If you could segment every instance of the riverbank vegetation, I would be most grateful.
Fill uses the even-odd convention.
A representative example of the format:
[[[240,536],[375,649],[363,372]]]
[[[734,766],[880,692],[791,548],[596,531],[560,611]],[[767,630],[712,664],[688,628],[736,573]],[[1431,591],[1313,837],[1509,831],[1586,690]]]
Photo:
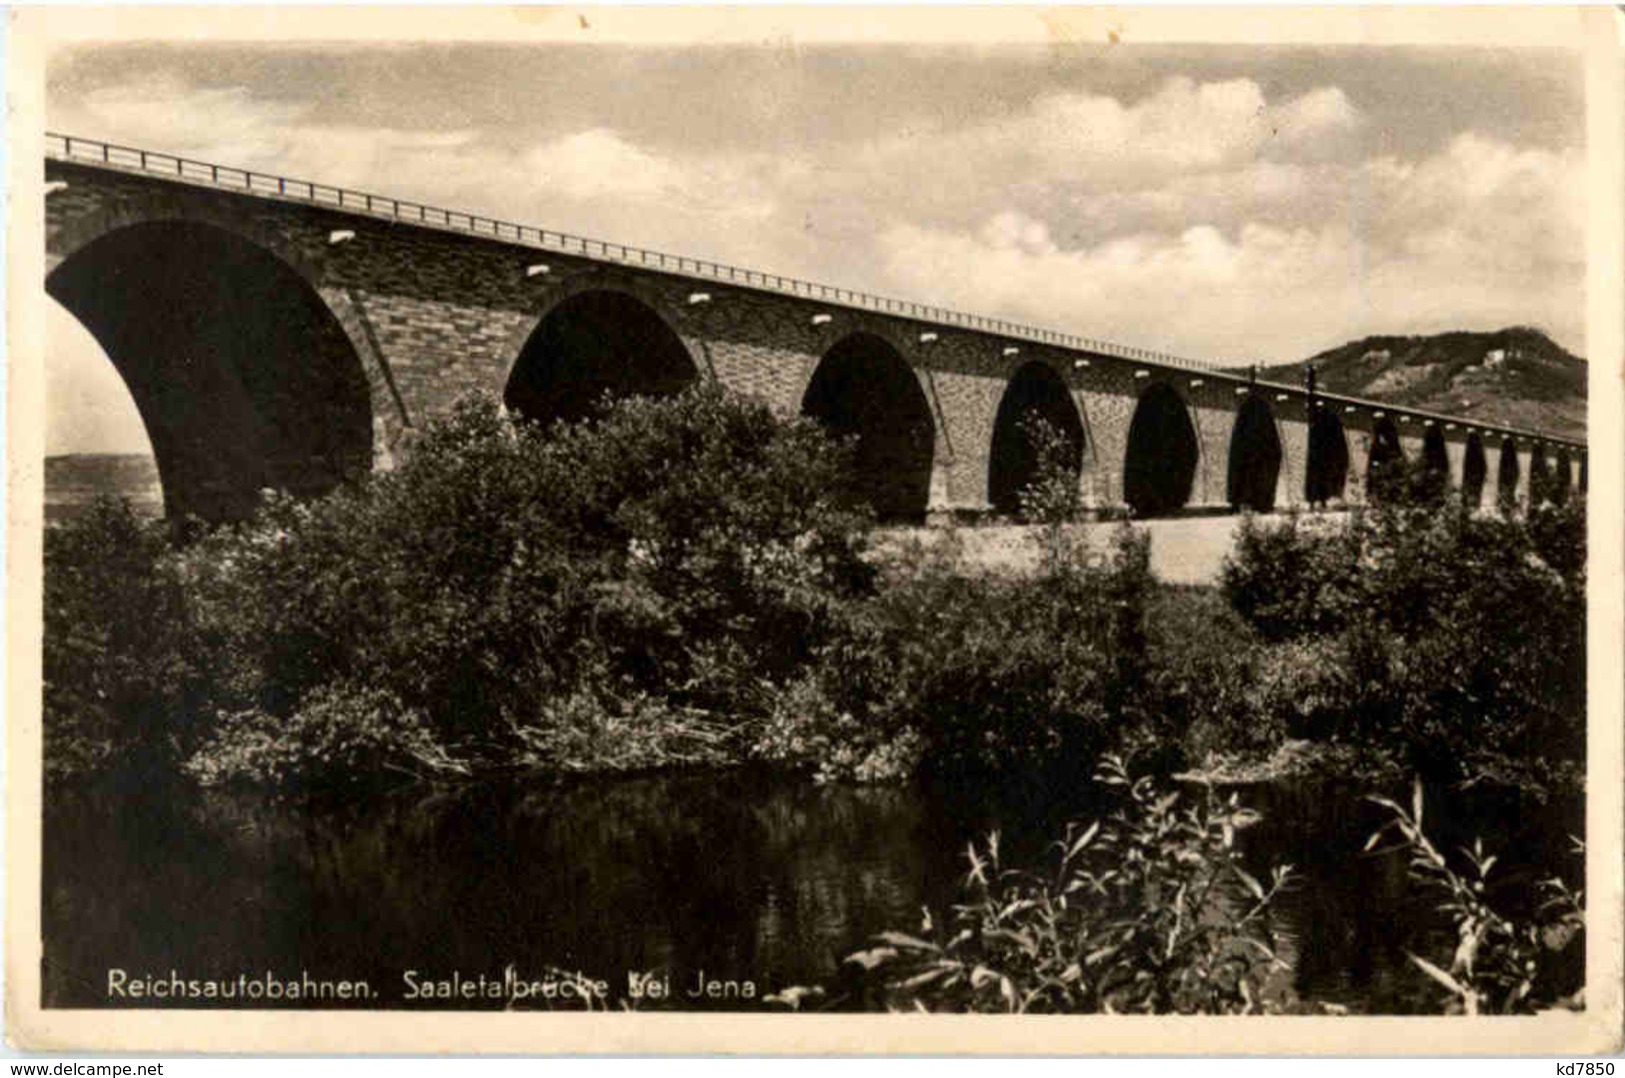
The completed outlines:
[[[965,899],[940,923],[928,912],[917,935],[890,931],[847,960],[872,972],[882,1004],[899,1009],[1049,1013],[1243,1014],[1264,1011],[1267,977],[1279,966],[1265,915],[1291,877],[1290,867],[1280,866],[1262,881],[1248,871],[1235,837],[1258,818],[1233,794],[1221,799],[1209,788],[1192,800],[1165,789],[1149,777],[1132,777],[1118,757],[1106,755],[1096,779],[1115,796],[1110,814],[1094,822],[1069,826],[1045,871],[1004,864],[997,832],[970,852]]]
[[[1392,481],[1373,509],[1243,522],[1218,587],[1167,587],[1151,574],[1147,533],[1123,523],[1103,551],[1076,531],[1076,484],[1045,474],[1021,498],[1043,550],[1030,572],[972,565],[952,531],[931,545],[870,546],[874,524],[849,476],[850,448],[754,402],[705,386],[669,400],[619,401],[588,421],[540,426],[513,420],[493,399],[470,398],[424,431],[401,467],[314,502],[270,495],[247,522],[172,530],[111,501],[45,535],[44,742],[47,781],[186,782],[304,797],[406,780],[455,782],[520,772],[589,773],[756,764],[826,782],[922,780],[1074,790],[1103,773],[1124,799],[1116,813],[1064,835],[1053,871],[1007,870],[995,843],[973,851],[967,903],[918,934],[894,933],[858,960],[876,971],[876,1003],[937,1009],[1254,1011],[1272,963],[1266,913],[1290,874],[1248,874],[1234,846],[1244,806],[1170,792],[1169,779],[1319,769],[1390,791],[1409,782],[1503,786],[1533,800],[1584,786],[1585,512],[1578,501],[1504,517],[1471,512],[1433,483]],[[1577,987],[1542,964],[1583,932],[1575,873],[1546,872],[1540,902],[1525,885],[1508,908],[1484,904],[1493,856],[1441,854],[1422,829],[1420,799],[1393,819],[1420,885],[1436,890],[1453,952],[1417,951],[1415,964],[1457,1009],[1527,1010],[1569,997]],[[1216,920],[1209,895],[1234,898]]]
[[[1118,758],[1107,755],[1095,778],[1110,794],[1100,817],[1067,825],[1043,867],[1006,864],[997,831],[970,849],[960,900],[946,914],[925,910],[918,929],[885,931],[845,959],[847,976],[835,986],[793,989],[785,999],[819,1005],[936,1012],[1120,1014],[1345,1014],[1348,1007],[1300,998],[1280,977],[1291,968],[1278,953],[1278,906],[1297,883],[1293,865],[1250,866],[1242,835],[1263,819],[1233,792],[1221,796],[1210,783],[1189,783],[1172,789],[1152,776],[1134,776]],[[1367,798],[1388,816],[1370,836],[1360,857],[1400,857],[1424,913],[1396,934],[1417,991],[1410,992],[1420,1013],[1519,1014],[1584,1007],[1585,918],[1580,857],[1567,864],[1495,871],[1502,857],[1477,838],[1457,849],[1444,848],[1424,827],[1424,786],[1416,778],[1408,807],[1382,795]]]
[[[844,452],[810,422],[781,422],[766,408],[706,388],[670,401],[627,400],[595,422],[540,427],[512,421],[492,399],[470,399],[426,430],[403,467],[316,502],[269,496],[253,519],[174,544],[118,507],[102,506],[84,520],[52,531],[46,549],[46,754],[57,770],[102,763],[180,766],[202,781],[313,789],[405,773],[434,778],[516,767],[611,768],[744,758],[749,716],[763,713],[773,685],[793,676],[833,631],[843,605],[873,592],[874,570],[859,556],[867,521],[844,491]]]
[[[1218,588],[1162,586],[1150,572],[1148,536],[1125,523],[1103,552],[1065,525],[1075,510],[1042,476],[1030,494],[1044,551],[1031,572],[988,571],[968,562],[954,536],[874,557],[866,545],[872,523],[848,481],[846,449],[812,425],[711,387],[667,401],[625,400],[591,421],[542,427],[512,420],[493,399],[469,399],[426,430],[402,467],[315,502],[269,495],[253,519],[181,540],[112,502],[47,533],[45,635],[46,764],[52,776],[116,769],[307,792],[403,776],[457,778],[504,770],[609,771],[758,761],[828,780],[1023,776],[1082,783],[1107,751],[1161,773],[1309,761],[1380,775],[1505,782],[1540,789],[1574,781],[1584,757],[1584,507],[1547,505],[1514,518],[1473,513],[1431,490],[1337,518],[1244,519]]]

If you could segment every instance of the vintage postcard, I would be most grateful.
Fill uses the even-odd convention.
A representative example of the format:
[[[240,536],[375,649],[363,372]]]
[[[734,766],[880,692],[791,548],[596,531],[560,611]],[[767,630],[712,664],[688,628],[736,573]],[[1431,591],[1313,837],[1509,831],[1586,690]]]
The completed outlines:
[[[1621,360],[1625,110],[1618,14],[1609,9],[773,7],[323,8],[13,8],[9,22],[6,1018],[12,1044],[30,1051],[1585,1054],[1621,1051]]]

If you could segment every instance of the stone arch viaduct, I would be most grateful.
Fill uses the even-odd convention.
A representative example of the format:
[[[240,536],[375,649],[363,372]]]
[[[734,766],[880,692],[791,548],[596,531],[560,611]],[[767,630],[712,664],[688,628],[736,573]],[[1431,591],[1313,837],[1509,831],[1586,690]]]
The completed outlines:
[[[93,332],[126,381],[153,442],[169,512],[221,519],[244,511],[266,486],[314,494],[394,459],[417,428],[469,389],[501,391],[510,406],[532,417],[574,416],[605,391],[666,393],[698,379],[713,379],[856,436],[860,479],[882,517],[1011,509],[1035,467],[1025,424],[1036,415],[1055,428],[1089,507],[1152,514],[1363,501],[1371,476],[1399,455],[1422,462],[1486,504],[1562,497],[1586,484],[1585,445],[1574,440],[1248,379],[1247,374],[1079,337],[315,184],[52,134],[45,151],[47,290]]]

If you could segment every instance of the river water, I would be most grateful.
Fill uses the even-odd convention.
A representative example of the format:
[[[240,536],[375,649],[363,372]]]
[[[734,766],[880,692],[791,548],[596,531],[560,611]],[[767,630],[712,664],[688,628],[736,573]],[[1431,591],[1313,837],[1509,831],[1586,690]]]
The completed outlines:
[[[837,1004],[856,1005],[842,990],[842,958],[886,928],[917,931],[922,904],[943,912],[957,896],[967,842],[999,826],[1008,863],[1037,863],[1063,818],[1089,816],[1086,791],[1020,790],[972,799],[946,788],[823,786],[741,771],[489,784],[429,793],[414,789],[335,805],[288,805],[249,797],[121,791],[54,795],[45,815],[44,1006],[153,1006],[129,996],[131,980],[366,982],[368,1008],[501,1007],[503,1001],[430,996],[439,984],[516,979],[540,985],[569,973],[604,982],[611,1007],[628,1004],[628,981],[648,975],[671,986],[668,1007],[747,1009],[788,985],[829,983]],[[1266,818],[1241,836],[1253,868],[1292,862],[1301,881],[1276,907],[1271,927],[1289,971],[1275,978],[1270,994],[1285,1006],[1330,1002],[1358,1012],[1403,1013],[1432,1006],[1433,992],[1405,969],[1404,949],[1438,927],[1397,857],[1361,855],[1359,848],[1383,815],[1353,790],[1279,783],[1248,794]],[[1516,850],[1562,849],[1563,832],[1577,830],[1579,806],[1534,808],[1504,803],[1429,810],[1450,841],[1470,840],[1472,831]],[[261,998],[250,1005],[298,1005]]]

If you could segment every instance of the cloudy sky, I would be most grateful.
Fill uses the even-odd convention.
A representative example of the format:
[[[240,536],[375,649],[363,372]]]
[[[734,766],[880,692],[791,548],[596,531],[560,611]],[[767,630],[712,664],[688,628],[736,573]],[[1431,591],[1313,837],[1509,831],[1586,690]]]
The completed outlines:
[[[50,128],[1044,325],[1220,363],[1292,361],[1360,335],[1535,324],[1584,354],[1584,77],[1576,55],[1551,49],[1030,45],[796,45],[785,43],[681,48],[621,45],[78,45],[57,50],[47,69],[47,120]],[[68,314],[51,317],[49,452],[141,448],[142,434],[116,375]]]

